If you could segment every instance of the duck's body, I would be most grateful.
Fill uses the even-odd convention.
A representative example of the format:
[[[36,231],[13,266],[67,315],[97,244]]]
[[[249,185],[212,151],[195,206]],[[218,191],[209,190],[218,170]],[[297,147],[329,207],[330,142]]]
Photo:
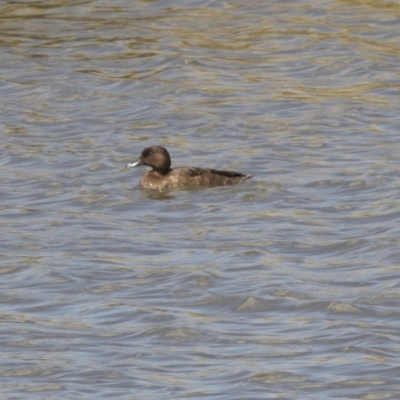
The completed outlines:
[[[154,170],[148,172],[142,177],[139,186],[145,189],[170,190],[182,188],[211,187],[234,184],[249,178],[251,177],[240,173],[228,171],[221,171],[210,169],[206,169],[191,167],[179,167],[172,169],[164,175]]]
[[[144,189],[150,189],[162,191],[172,190],[182,188],[190,188],[211,187],[235,184],[250,178],[252,176],[236,172],[230,171],[223,171],[211,169],[190,167],[179,167],[171,169],[171,161],[169,153],[164,147],[156,146],[145,148],[137,161],[126,166],[131,167],[145,165],[152,167],[152,170],[146,173],[141,179],[139,186]]]

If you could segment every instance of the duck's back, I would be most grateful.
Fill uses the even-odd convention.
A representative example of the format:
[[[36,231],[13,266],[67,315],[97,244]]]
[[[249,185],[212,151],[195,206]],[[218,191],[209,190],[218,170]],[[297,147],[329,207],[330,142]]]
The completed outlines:
[[[249,176],[237,172],[229,171],[223,171],[211,169],[190,167],[178,167],[171,170],[167,175],[172,182],[174,187],[210,187],[234,184],[249,178]]]

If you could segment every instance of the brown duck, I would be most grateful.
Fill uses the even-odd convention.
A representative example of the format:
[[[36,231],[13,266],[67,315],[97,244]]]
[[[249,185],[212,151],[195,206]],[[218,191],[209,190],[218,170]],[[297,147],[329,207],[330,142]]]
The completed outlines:
[[[153,169],[148,172],[141,178],[139,186],[144,189],[152,189],[161,191],[165,191],[182,188],[189,188],[212,187],[226,185],[236,184],[250,178],[253,175],[246,175],[241,173],[230,171],[224,171],[211,169],[190,167],[183,167],[171,168],[171,159],[167,150],[161,146],[152,146],[144,149],[138,160],[135,162],[127,164],[127,167],[134,167],[144,165],[151,167]]]

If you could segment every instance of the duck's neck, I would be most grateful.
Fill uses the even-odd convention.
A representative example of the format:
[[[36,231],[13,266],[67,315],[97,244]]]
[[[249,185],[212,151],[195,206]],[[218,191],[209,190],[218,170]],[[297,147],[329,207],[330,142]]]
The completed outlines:
[[[170,168],[165,168],[163,169],[153,169],[153,172],[157,173],[156,174],[164,176],[168,174],[172,169]]]

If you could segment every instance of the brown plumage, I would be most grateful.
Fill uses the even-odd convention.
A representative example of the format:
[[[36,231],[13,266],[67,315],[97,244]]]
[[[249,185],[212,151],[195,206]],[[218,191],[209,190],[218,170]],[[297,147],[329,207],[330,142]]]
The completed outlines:
[[[152,146],[143,150],[138,160],[133,163],[127,164],[127,167],[133,167],[141,165],[151,166],[152,170],[146,173],[141,179],[139,186],[144,189],[152,189],[164,191],[182,188],[210,187],[235,184],[250,178],[252,176],[236,172],[230,171],[224,171],[191,167],[179,167],[171,169],[171,159],[169,153],[164,147],[158,146]]]

